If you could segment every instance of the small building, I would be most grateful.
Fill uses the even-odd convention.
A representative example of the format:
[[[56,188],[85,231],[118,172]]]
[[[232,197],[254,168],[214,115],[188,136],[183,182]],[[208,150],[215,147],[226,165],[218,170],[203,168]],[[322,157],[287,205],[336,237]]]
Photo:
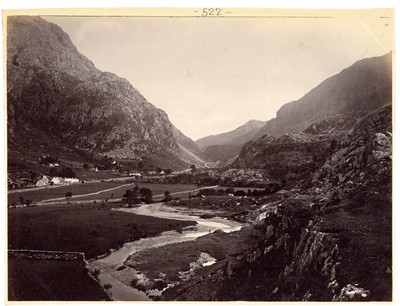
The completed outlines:
[[[53,184],[54,185],[59,185],[63,183],[63,179],[59,177],[53,177],[51,180],[51,181]]]
[[[78,183],[81,181],[77,178],[65,178],[64,180],[66,184],[69,184]]]
[[[135,173],[133,172],[128,174],[130,175],[128,176],[138,178],[142,178],[142,177],[141,173]]]
[[[36,182],[36,185],[37,187],[41,187],[49,185],[50,181],[48,177],[44,175],[43,176],[43,177]]]

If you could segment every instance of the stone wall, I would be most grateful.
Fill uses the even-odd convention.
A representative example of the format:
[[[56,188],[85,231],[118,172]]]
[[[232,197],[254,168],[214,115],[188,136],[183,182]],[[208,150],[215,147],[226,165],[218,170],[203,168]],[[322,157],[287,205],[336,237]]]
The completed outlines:
[[[75,261],[84,261],[86,262],[84,253],[76,252],[49,251],[41,250],[13,249],[8,249],[8,256],[10,257],[24,259],[33,259],[52,260]]]

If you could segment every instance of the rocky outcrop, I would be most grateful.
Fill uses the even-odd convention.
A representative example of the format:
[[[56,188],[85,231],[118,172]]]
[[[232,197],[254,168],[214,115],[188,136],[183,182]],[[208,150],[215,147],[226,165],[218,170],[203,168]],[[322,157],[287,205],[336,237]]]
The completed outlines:
[[[350,190],[378,182],[382,180],[390,180],[391,176],[391,164],[392,154],[391,150],[392,136],[392,106],[388,105],[366,116],[354,129],[349,137],[337,143],[336,147],[332,153],[326,160],[324,164],[312,177],[312,183],[316,188],[320,188],[327,191],[338,190]]]
[[[290,200],[278,206],[277,210],[272,213],[268,213],[260,230],[261,234],[260,241],[256,248],[244,255],[242,254],[233,257],[228,261],[226,271],[227,279],[217,295],[217,300],[237,300],[290,301],[353,301],[368,300],[370,296],[369,290],[364,289],[357,284],[347,284],[341,276],[342,263],[341,246],[342,242],[338,235],[321,231],[320,224],[322,218],[317,216],[313,208],[300,201]]]
[[[116,158],[137,158],[144,154],[149,154],[160,157],[166,152],[174,158],[179,161],[181,152],[171,124],[166,113],[150,104],[128,81],[111,73],[98,70],[89,59],[80,54],[67,35],[61,28],[38,17],[20,16],[13,16],[7,18],[7,104],[9,149],[17,151],[47,151],[59,146],[65,152],[80,150],[84,153],[106,155]]]
[[[268,176],[278,181],[295,181],[306,178],[323,164],[324,158],[331,144],[331,140],[330,136],[299,133],[300,134],[286,134],[282,136],[274,136],[266,135],[254,141],[247,143],[242,149],[240,154],[237,159],[233,162],[232,167],[237,168],[256,168],[263,169],[267,171]]]

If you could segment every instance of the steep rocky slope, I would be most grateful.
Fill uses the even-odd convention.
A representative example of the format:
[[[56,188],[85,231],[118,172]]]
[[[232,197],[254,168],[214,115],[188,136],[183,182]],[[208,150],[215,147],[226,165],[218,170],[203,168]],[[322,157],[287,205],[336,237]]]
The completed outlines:
[[[95,154],[106,155],[116,158],[135,158],[145,155],[151,156],[155,163],[164,156],[169,156],[168,160],[162,160],[171,166],[184,167],[186,162],[182,156],[181,150],[172,125],[166,113],[150,104],[128,81],[111,73],[99,71],[90,60],[78,52],[68,36],[61,28],[38,17],[14,16],[7,19],[7,104],[8,126],[8,147],[10,151],[16,151],[28,155],[51,152],[58,149],[58,154],[68,155],[78,151],[85,155]]]
[[[295,133],[303,130],[313,123],[319,121],[326,119],[335,115],[362,110],[366,110],[373,111],[386,104],[391,103],[392,97],[392,54],[391,52],[383,56],[364,59],[357,62],[336,75],[324,81],[300,99],[286,104],[279,109],[275,118],[267,122],[263,128],[257,133],[256,138],[266,134],[275,135],[280,135],[286,133]]]
[[[313,187],[331,191],[337,189],[343,190],[350,189],[367,184],[371,184],[374,180],[378,181],[385,178],[390,178],[392,153],[391,151],[392,135],[392,106],[388,105],[368,115],[359,123],[355,127],[352,133],[346,138],[339,141],[334,149],[319,170],[313,174],[311,179]]]
[[[218,160],[225,161],[233,157],[239,153],[241,148],[243,144],[253,139],[256,134],[261,127],[265,125],[265,121],[251,120],[245,124],[239,127],[234,130],[216,135],[207,136],[196,141],[200,148],[202,148],[206,156],[213,160]]]

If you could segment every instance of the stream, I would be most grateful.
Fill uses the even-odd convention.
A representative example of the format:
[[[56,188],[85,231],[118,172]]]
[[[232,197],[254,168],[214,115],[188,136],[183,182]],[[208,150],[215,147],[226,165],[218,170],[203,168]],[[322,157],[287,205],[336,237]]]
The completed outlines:
[[[183,232],[179,234],[176,230],[162,232],[159,236],[144,238],[124,244],[122,248],[114,251],[108,256],[90,262],[90,267],[93,272],[97,268],[100,272],[98,276],[101,285],[109,284],[112,287],[108,290],[111,294],[112,299],[116,301],[152,301],[146,294],[146,293],[130,286],[129,281],[136,277],[141,273],[133,268],[124,266],[124,263],[130,255],[134,254],[143,250],[160,247],[169,244],[194,240],[200,237],[211,233],[217,230],[221,230],[227,233],[240,230],[242,226],[240,223],[216,217],[208,219],[203,219],[198,216],[206,212],[203,210],[198,210],[182,208],[177,208],[165,205],[164,202],[130,208],[121,208],[117,210],[140,215],[151,216],[160,218],[191,221],[196,221],[197,225],[183,228]]]

